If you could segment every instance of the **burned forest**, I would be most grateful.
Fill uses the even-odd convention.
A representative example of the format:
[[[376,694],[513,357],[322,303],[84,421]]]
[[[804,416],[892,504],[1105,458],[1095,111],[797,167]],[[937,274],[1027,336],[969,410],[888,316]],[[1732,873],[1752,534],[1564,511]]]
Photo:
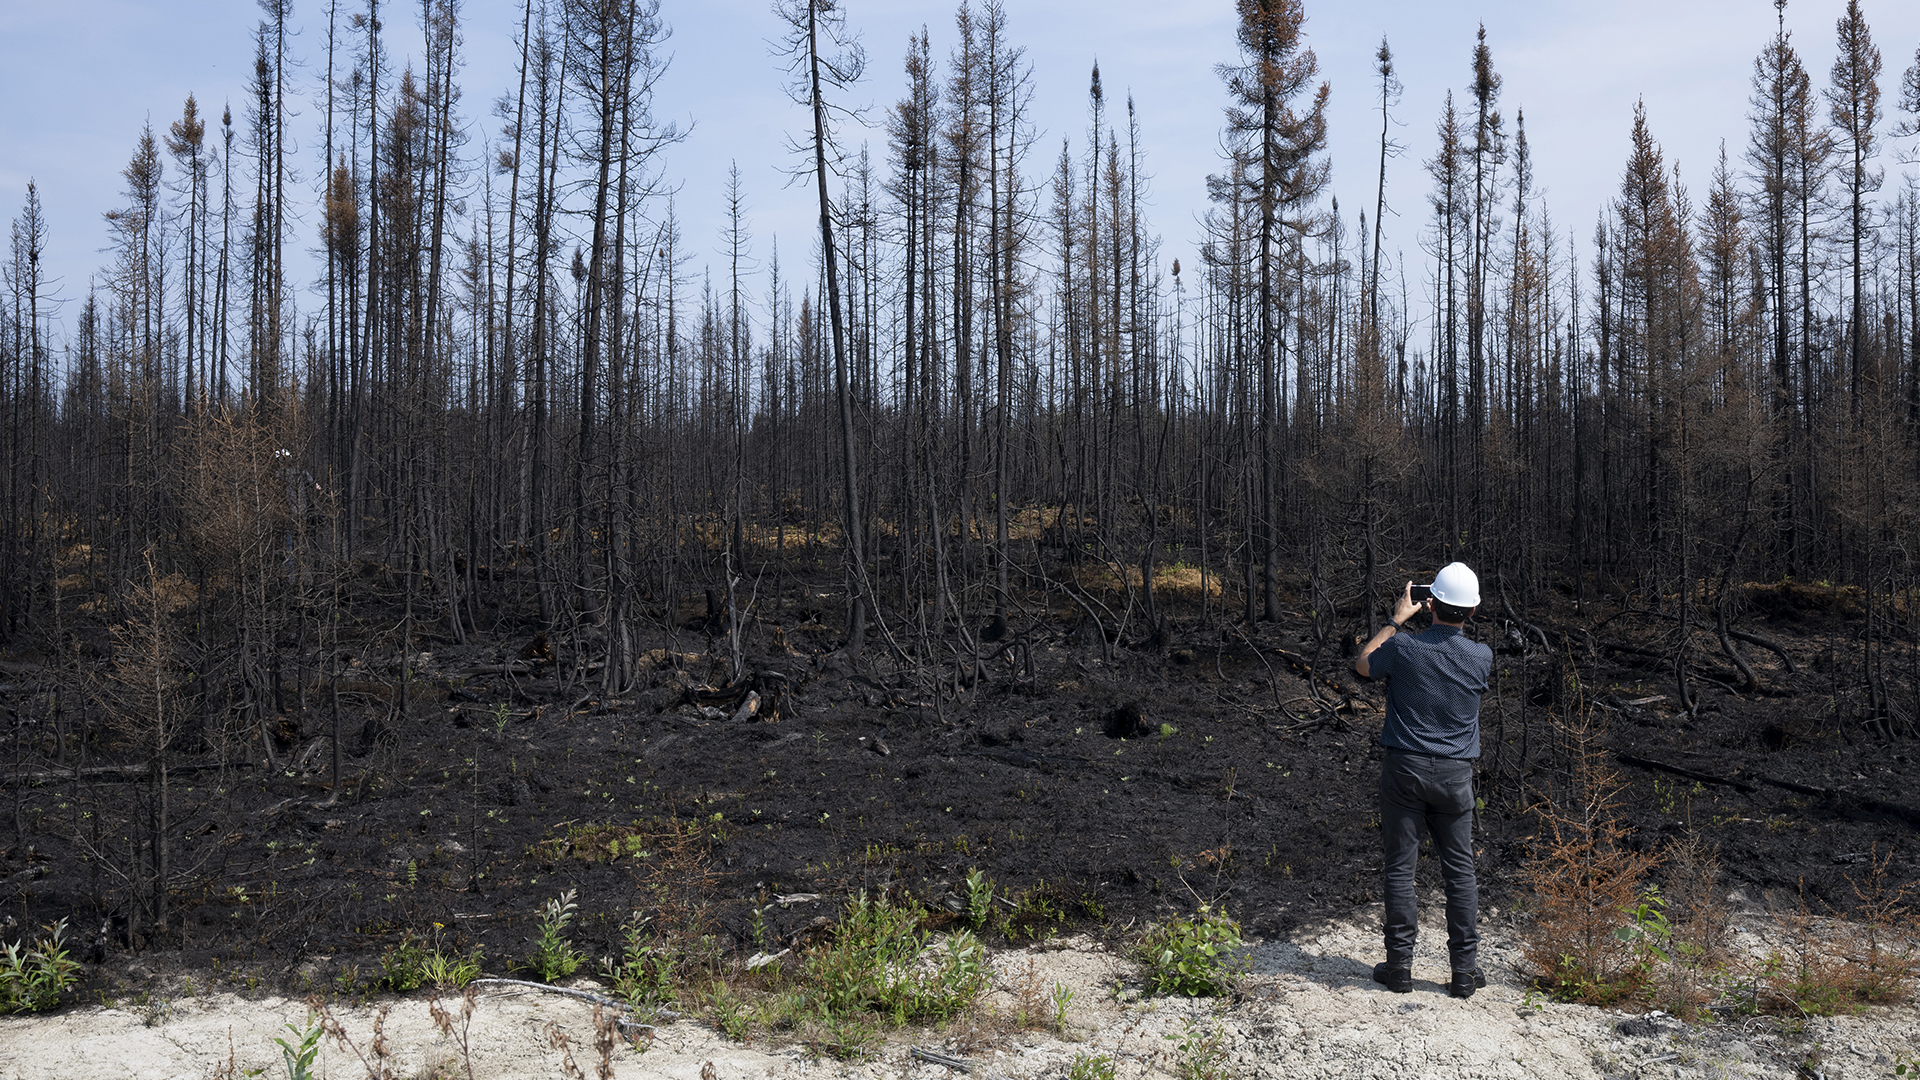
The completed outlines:
[[[93,986],[112,986],[114,962],[150,955],[281,985],[372,986],[400,948],[521,968],[556,896],[585,955],[617,956],[643,924],[718,965],[815,941],[824,918],[864,891],[964,922],[986,887],[1004,939],[1109,933],[1210,907],[1267,936],[1377,901],[1380,689],[1351,670],[1401,588],[1457,558],[1477,568],[1485,597],[1466,632],[1497,652],[1478,769],[1482,887],[1490,903],[1521,903],[1539,880],[1543,826],[1605,777],[1619,855],[1676,895],[1678,857],[1717,859],[1720,891],[1819,916],[1855,914],[1915,883],[1920,799],[1920,42],[1877,42],[1857,1],[1838,22],[1832,70],[1811,70],[1782,16],[1754,21],[1744,130],[1727,131],[1718,162],[1684,173],[1661,147],[1656,99],[1592,136],[1618,149],[1606,205],[1549,208],[1527,138],[1555,121],[1503,96],[1498,26],[1453,43],[1456,94],[1405,101],[1385,38],[1367,82],[1331,87],[1300,0],[1244,0],[1192,92],[1218,104],[1207,213],[1185,266],[1150,221],[1154,131],[1090,57],[1078,129],[1043,132],[1017,8],[964,0],[904,45],[861,39],[857,2],[779,0],[774,40],[743,44],[742,75],[786,88],[784,169],[816,210],[802,236],[756,234],[749,178],[733,168],[724,223],[681,221],[674,192],[688,125],[661,110],[674,0],[525,0],[512,26],[467,26],[459,1],[262,4],[244,101],[127,102],[154,117],[131,147],[92,284],[49,278],[43,191],[26,186],[0,280],[0,771],[0,938],[64,920]],[[1332,197],[1328,102],[1334,90],[1371,101],[1377,139],[1357,212]],[[467,40],[511,37],[513,83],[462,87]],[[1387,161],[1416,146],[1424,190],[1388,189]]]

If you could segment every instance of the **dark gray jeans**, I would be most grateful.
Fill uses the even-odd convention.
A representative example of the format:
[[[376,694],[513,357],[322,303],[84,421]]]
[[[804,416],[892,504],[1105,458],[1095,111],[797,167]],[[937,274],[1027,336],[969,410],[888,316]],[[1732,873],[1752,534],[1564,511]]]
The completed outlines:
[[[1445,888],[1451,969],[1459,972],[1477,969],[1477,889],[1471,831],[1474,807],[1472,760],[1444,758],[1387,748],[1382,767],[1380,794],[1384,863],[1384,930],[1386,959],[1389,967],[1406,967],[1410,962],[1417,937],[1417,910],[1414,882],[1422,823],[1427,827],[1440,863]]]

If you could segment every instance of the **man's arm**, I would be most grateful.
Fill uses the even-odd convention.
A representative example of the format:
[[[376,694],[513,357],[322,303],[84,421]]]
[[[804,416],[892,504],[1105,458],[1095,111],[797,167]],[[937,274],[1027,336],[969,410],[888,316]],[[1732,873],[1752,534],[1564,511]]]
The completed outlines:
[[[1401,624],[1422,609],[1423,605],[1413,601],[1411,597],[1411,584],[1409,580],[1396,602],[1394,613],[1389,623],[1381,627],[1362,649],[1353,666],[1354,672],[1364,678],[1371,678],[1370,656],[1398,631]]]

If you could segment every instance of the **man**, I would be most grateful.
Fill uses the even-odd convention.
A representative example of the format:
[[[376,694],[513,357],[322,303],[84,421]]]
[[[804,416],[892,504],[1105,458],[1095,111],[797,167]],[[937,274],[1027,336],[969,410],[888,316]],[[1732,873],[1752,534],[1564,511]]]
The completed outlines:
[[[1486,984],[1477,959],[1477,891],[1471,830],[1475,801],[1472,785],[1474,762],[1480,755],[1478,715],[1480,697],[1488,689],[1493,651],[1463,635],[1464,624],[1480,603],[1477,575],[1462,562],[1443,567],[1421,601],[1414,600],[1411,581],[1397,600],[1391,622],[1369,640],[1353,666],[1358,675],[1387,680],[1386,717],[1381,737],[1384,754],[1380,786],[1380,818],[1383,839],[1386,961],[1375,966],[1373,977],[1396,994],[1412,990],[1411,963],[1418,929],[1414,882],[1422,823],[1426,826],[1441,864],[1445,889],[1451,974],[1447,992],[1464,999]],[[1421,633],[1403,632],[1405,622],[1422,611],[1430,612],[1433,624]]]

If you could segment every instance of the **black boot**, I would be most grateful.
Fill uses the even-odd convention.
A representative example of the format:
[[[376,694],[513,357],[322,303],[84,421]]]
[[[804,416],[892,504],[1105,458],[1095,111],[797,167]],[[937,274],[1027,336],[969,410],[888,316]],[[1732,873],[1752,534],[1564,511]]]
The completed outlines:
[[[1373,980],[1381,984],[1393,993],[1410,993],[1412,989],[1411,968],[1407,966],[1392,967],[1388,962],[1382,962],[1375,965],[1372,976]]]
[[[1477,968],[1467,971],[1452,971],[1448,988],[1449,996],[1462,999],[1470,998],[1476,990],[1486,986],[1486,980],[1482,971]]]

